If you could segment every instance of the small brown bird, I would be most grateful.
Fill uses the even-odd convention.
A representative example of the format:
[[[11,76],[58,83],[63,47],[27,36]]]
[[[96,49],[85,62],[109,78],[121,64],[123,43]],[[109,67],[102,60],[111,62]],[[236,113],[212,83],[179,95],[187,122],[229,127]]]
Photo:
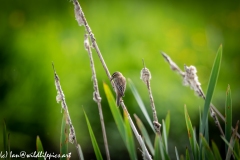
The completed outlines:
[[[126,88],[126,78],[119,72],[114,72],[112,76],[111,81],[113,80],[115,85],[116,98],[116,102],[117,106],[120,106],[120,100],[121,102],[123,95],[124,97],[124,93]]]

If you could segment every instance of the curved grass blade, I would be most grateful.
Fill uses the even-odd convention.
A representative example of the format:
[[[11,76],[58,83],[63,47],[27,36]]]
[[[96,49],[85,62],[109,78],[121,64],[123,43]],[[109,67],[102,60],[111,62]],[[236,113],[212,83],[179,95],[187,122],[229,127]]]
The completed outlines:
[[[161,152],[163,151],[164,158],[165,160],[170,160],[168,153],[166,152],[166,149],[164,148],[164,146],[162,142],[160,143],[160,150],[161,150]],[[161,140],[160,140],[161,141]]]
[[[124,109],[124,119],[126,131],[126,139],[127,137],[126,141],[127,147],[129,151],[130,156],[132,160],[136,160],[137,158],[136,149],[133,135],[132,131],[128,118],[128,114]]]
[[[212,142],[212,147],[214,155],[216,160],[222,160],[219,150],[217,146],[213,140]]]
[[[68,153],[68,143],[69,129],[69,125],[66,124],[66,113],[64,110],[62,118],[61,130],[60,145],[60,155],[67,155]],[[59,159],[63,160],[67,160],[67,157],[63,156]]]
[[[7,133],[6,124],[4,120],[3,121],[3,140],[4,150],[5,154],[8,150],[8,139],[7,136],[8,138]]]
[[[101,153],[99,148],[95,137],[90,123],[86,114],[84,110],[84,113],[87,124],[90,136],[94,150],[97,160],[103,160]]]
[[[200,131],[201,131],[202,123],[202,113],[201,115],[202,111],[200,105],[199,107],[199,135],[202,133]],[[202,159],[202,151],[201,144],[202,146],[201,137],[199,136],[199,145],[200,145],[199,150],[199,159]]]
[[[162,160],[170,160],[169,155],[167,153],[162,140],[162,136],[161,138],[160,135],[155,135],[159,137],[158,143],[159,143],[160,148],[160,152]]]
[[[144,140],[145,140],[146,144],[148,147],[152,155],[154,155],[154,149],[148,133],[145,127],[142,122],[135,113],[134,115],[135,119],[138,127],[140,130]]]
[[[215,158],[211,149],[208,143],[205,138],[201,135],[200,135],[202,142],[203,146],[203,150],[205,154],[204,154],[201,156],[205,157],[203,156],[205,155],[206,158],[204,159],[214,160]]]
[[[209,126],[208,121],[208,117],[207,115],[206,122],[207,122],[205,126],[205,132],[204,130],[205,135],[204,135],[207,142],[209,145]]]
[[[37,153],[39,153],[43,155],[44,154],[44,150],[40,139],[39,136],[37,136],[36,141],[36,145]],[[41,156],[40,157],[39,155],[38,160],[45,160],[45,158]]]
[[[154,160],[159,160],[164,158],[161,156],[160,147],[160,139],[159,135],[156,134],[155,138],[154,147],[155,151],[154,154],[155,152],[154,156]]]
[[[125,128],[123,120],[118,107],[117,106],[114,98],[111,91],[110,90],[110,89],[106,83],[103,83],[104,90],[108,101],[109,105],[110,108],[114,119],[120,134],[125,144],[126,145],[127,145],[126,142]]]
[[[4,120],[3,121],[3,141],[4,145],[3,143],[4,147],[4,153],[8,153],[6,154],[6,158],[4,155],[5,160],[10,160],[10,134],[7,133],[6,124]]]
[[[194,159],[198,159],[199,157],[199,147],[196,140],[196,135],[194,129],[193,129],[191,121],[189,116],[187,110],[186,106],[184,106],[185,119],[187,127],[189,140],[190,141],[190,145],[193,152],[193,155]]]
[[[226,144],[228,145],[228,150],[226,155],[226,159],[224,160],[230,160],[232,154],[233,152],[235,156],[236,153],[234,153],[233,146],[236,139],[234,141],[233,140],[231,144],[231,140],[229,143],[225,138],[226,137],[221,136],[221,137],[225,143]]]
[[[202,111],[200,105],[199,107],[199,135],[202,133],[200,131],[201,131],[202,123],[202,113],[201,115]],[[202,158],[202,152],[203,154],[202,150],[202,146],[201,137],[199,136],[199,145],[200,145],[199,150],[199,159],[201,160]]]
[[[151,120],[144,104],[136,88],[133,83],[129,78],[128,81],[130,83],[128,83],[131,90],[138,104],[146,119],[153,131],[155,131]]]
[[[225,111],[226,118],[225,125],[225,137],[228,142],[230,142],[231,135],[232,121],[232,106],[231,91],[229,84],[227,89],[226,96]],[[227,154],[228,147],[226,143],[225,145],[225,150]]]
[[[7,146],[8,153],[10,153],[10,133],[8,133],[7,138],[8,148]],[[8,157],[7,159],[10,160],[11,158],[9,154]]]
[[[190,156],[189,153],[188,148],[186,148],[186,160],[190,160]]]
[[[180,160],[184,160],[184,156],[182,154],[180,157]]]
[[[204,132],[205,130],[206,125],[208,117],[209,110],[212,98],[217,81],[220,69],[221,62],[222,56],[222,45],[220,45],[220,46],[217,53],[212,69],[209,81],[206,97],[204,105],[203,115],[202,120],[202,124],[200,128],[200,133],[202,133],[205,137],[206,133],[208,136],[208,133]]]
[[[240,159],[240,150],[239,139],[237,139],[234,146],[234,153],[236,154],[234,154],[237,159]]]
[[[132,153],[131,152],[129,149],[127,142],[127,135],[125,133],[126,128],[122,117],[118,107],[117,106],[114,98],[110,90],[110,89],[106,83],[103,83],[104,90],[108,101],[109,105],[111,111],[116,124],[120,134],[128,150],[130,157]]]
[[[163,125],[162,129],[163,127],[162,134],[163,145],[167,153],[168,153],[168,144],[167,137],[166,126],[164,120],[162,120],[162,127]]]
[[[237,139],[237,135],[236,135],[238,130],[239,120],[238,120],[236,124],[236,126],[231,137],[230,142],[231,147],[233,148]],[[233,151],[234,153],[234,150],[231,151],[230,148],[230,146],[227,153],[227,154],[226,158],[227,156],[226,160],[229,156],[230,158]],[[236,155],[236,153],[233,154]]]
[[[179,156],[178,151],[176,145],[175,147],[176,159],[179,160]]]
[[[168,111],[168,112],[165,119],[165,123],[167,136],[168,138],[170,127],[170,111]]]
[[[166,152],[162,142],[161,139],[161,137],[157,134],[156,133],[154,145],[155,150],[154,154],[155,152],[154,156],[154,160],[160,160],[158,159],[165,160],[169,160],[169,158]]]
[[[234,152],[233,147],[235,144],[236,139],[237,141],[237,136],[236,135],[238,128],[239,120],[238,120],[235,128],[231,137],[230,142],[229,142],[224,138],[226,137],[221,136],[221,137],[228,146],[228,152],[227,150],[226,160],[230,160],[232,153]],[[236,155],[236,153],[233,154]]]

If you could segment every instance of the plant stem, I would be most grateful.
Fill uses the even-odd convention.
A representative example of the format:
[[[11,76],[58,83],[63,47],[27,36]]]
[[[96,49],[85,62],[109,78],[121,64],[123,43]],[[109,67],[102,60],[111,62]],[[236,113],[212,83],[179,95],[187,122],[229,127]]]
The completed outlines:
[[[63,91],[60,84],[60,80],[55,70],[53,62],[52,64],[54,72],[55,86],[56,86],[57,94],[57,102],[61,102],[62,109],[64,109],[66,116],[66,124],[70,125],[69,126],[69,142],[74,143],[77,150],[78,156],[80,160],[82,159],[83,160],[83,155],[81,151],[81,148],[77,141],[75,130],[70,117],[68,109],[65,98]]]
[[[148,160],[152,160],[152,158],[148,151],[144,142],[142,138],[138,132],[132,120],[126,107],[123,101],[121,101],[121,105],[123,110],[126,111],[128,119],[130,123],[130,125],[135,135],[135,136],[139,143],[142,149],[143,153],[143,159],[146,160],[144,159]]]
[[[72,0],[73,3],[75,8],[79,14],[80,18],[81,16],[81,21],[82,21],[85,28],[85,29],[89,35],[91,40],[92,46],[96,51],[102,64],[105,71],[110,81],[111,78],[111,75],[102,56],[102,55],[98,46],[95,38],[94,35],[91,30],[90,26],[88,24],[84,14],[80,5],[78,1],[79,0]],[[114,89],[114,85],[113,82],[111,82],[113,87]]]
[[[109,151],[107,138],[103,115],[101,103],[101,99],[99,91],[98,83],[97,79],[96,74],[94,63],[93,57],[92,56],[92,52],[89,43],[88,39],[88,35],[86,34],[85,34],[85,38],[84,43],[86,51],[87,50],[89,57],[90,61],[90,65],[92,72],[93,86],[94,90],[93,95],[93,100],[97,103],[100,117],[100,119],[102,130],[104,142],[104,146],[105,146],[107,160],[110,160],[110,155]]]
[[[152,94],[150,82],[151,78],[151,74],[149,70],[149,68],[148,70],[145,66],[144,60],[143,59],[143,64],[144,68],[141,71],[141,77],[140,77],[146,85],[148,90],[150,102],[153,114],[153,125],[155,130],[158,135],[161,135],[160,128],[161,128],[161,124],[158,121],[157,114],[154,102],[153,96]]]
[[[77,0],[72,0],[73,3],[75,8],[75,15],[77,20],[80,25],[84,25],[85,28],[90,37],[92,45],[92,46],[96,51],[100,60],[107,75],[109,79],[114,90],[115,92],[115,88],[114,81],[111,81],[111,75],[103,58],[101,53],[99,49],[95,38],[94,35],[91,30],[89,25],[88,24],[83,12],[79,3]],[[149,155],[148,157],[151,157],[149,153],[148,152],[146,147],[144,143],[140,143],[140,142],[144,142],[143,141],[141,137],[139,134],[135,134],[135,135],[137,139],[141,139],[139,142],[143,150],[147,155]],[[130,114],[128,119],[129,119],[131,126],[132,129],[134,133],[138,133],[138,132],[131,119]],[[122,108],[127,111],[127,108],[126,108],[124,103],[122,99],[121,104]]]
[[[224,133],[222,129],[218,119],[215,113],[216,112],[219,117],[225,122],[225,118],[222,115],[216,108],[216,107],[213,106],[215,105],[210,104],[210,114],[219,130],[222,135],[224,136]],[[173,71],[175,71],[179,74],[184,78],[186,76],[185,72],[184,72],[177,66],[175,62],[172,61],[170,57],[166,54],[162,52],[162,55],[167,62],[169,63],[170,67]],[[203,98],[205,101],[205,97],[206,98],[204,93],[201,88],[200,85],[198,85],[195,90],[199,96]],[[239,134],[237,132],[237,136],[240,138]],[[233,130],[234,130],[233,126],[232,129]]]

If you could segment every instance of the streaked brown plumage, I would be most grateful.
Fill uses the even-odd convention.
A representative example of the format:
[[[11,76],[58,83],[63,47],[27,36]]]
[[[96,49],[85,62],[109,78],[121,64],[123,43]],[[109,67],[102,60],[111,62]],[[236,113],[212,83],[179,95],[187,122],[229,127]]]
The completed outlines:
[[[115,86],[116,98],[116,102],[117,106],[120,106],[120,100],[121,102],[123,95],[124,97],[124,93],[126,88],[126,78],[119,72],[114,72],[112,75],[111,82],[113,79]]]

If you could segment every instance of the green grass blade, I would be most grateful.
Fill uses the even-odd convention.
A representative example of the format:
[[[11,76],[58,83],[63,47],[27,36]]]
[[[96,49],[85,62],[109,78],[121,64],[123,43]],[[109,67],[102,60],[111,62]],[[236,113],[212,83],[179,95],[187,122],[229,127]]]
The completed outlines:
[[[10,133],[8,133],[7,138],[8,136],[7,140],[8,146],[7,147],[8,153],[10,153]],[[10,160],[11,158],[9,154],[8,157],[7,159]]]
[[[206,124],[204,134],[205,132],[205,138],[208,144],[209,144],[209,128],[208,119],[208,115],[207,118],[206,122],[208,122]]]
[[[180,158],[180,160],[185,160],[183,155],[181,155]]]
[[[143,138],[146,143],[146,144],[150,151],[153,156],[154,154],[154,150],[153,145],[151,141],[148,133],[144,125],[140,119],[139,119],[137,115],[134,114],[134,115],[137,125],[141,132],[141,134]]]
[[[158,135],[156,135],[160,137],[158,142],[160,147],[160,153],[163,160],[170,160],[168,153],[166,151],[164,144],[163,145],[162,137],[161,137]]]
[[[228,152],[227,150],[226,160],[230,160],[231,156],[234,151],[233,148],[235,144],[235,142],[237,139],[236,133],[237,133],[239,121],[238,120],[235,128],[231,137],[230,142],[229,142],[224,138],[226,137],[221,136],[221,137],[228,146]],[[236,155],[236,153],[233,154]]]
[[[62,118],[61,130],[60,145],[60,155],[67,155],[68,153],[68,143],[69,129],[69,125],[66,124],[66,113],[64,110]],[[67,157],[64,156],[59,159],[63,160],[67,160]]]
[[[233,140],[235,141],[231,141],[231,139],[229,143],[225,138],[226,137],[221,136],[221,137],[225,143],[226,144],[228,145],[228,149],[225,160],[230,160],[232,153],[233,151],[234,153],[233,147],[236,139]]]
[[[133,135],[132,131],[128,118],[128,114],[124,109],[124,119],[126,131],[126,135],[127,147],[129,151],[130,157],[132,160],[136,160],[137,158],[136,149]]]
[[[101,153],[99,148],[95,137],[90,123],[86,114],[84,110],[84,113],[87,124],[90,136],[94,150],[97,160],[103,160]]]
[[[160,146],[160,139],[159,135],[156,134],[155,138],[154,147],[155,150],[154,154],[155,152],[154,156],[154,160],[159,160],[164,158],[161,157]]]
[[[136,88],[133,83],[129,78],[128,81],[130,83],[128,83],[131,90],[138,104],[146,119],[153,131],[155,131],[151,120],[144,104]]]
[[[206,134],[205,129],[207,122],[208,124],[207,119],[211,102],[214,91],[217,81],[220,69],[221,62],[222,56],[222,45],[220,45],[220,46],[217,53],[212,69],[209,81],[206,97],[204,105],[203,115],[202,120],[202,124],[200,129],[200,133],[201,133],[205,136]]]
[[[194,129],[193,129],[191,121],[187,111],[187,107],[185,105],[184,108],[185,118],[188,134],[190,144],[193,154],[194,159],[198,159],[199,157],[199,147],[197,143],[196,136]]]
[[[202,121],[202,113],[201,115],[202,111],[200,105],[199,107],[199,135],[201,134],[200,131],[201,131]],[[200,144],[199,153],[199,159],[201,160],[202,158],[202,151],[201,146],[202,142],[201,141],[201,137],[199,136],[199,146]]]
[[[44,154],[44,150],[40,139],[38,135],[36,139],[36,148],[38,153],[43,154]],[[38,159],[39,160],[44,160],[44,157],[39,156]]]
[[[7,153],[5,158],[5,156],[4,155],[5,160],[10,160],[10,134],[7,133],[6,124],[4,120],[3,121],[3,139],[4,153]]]
[[[237,158],[235,159],[240,159],[240,150],[239,139],[237,139],[234,146],[234,152],[235,154],[233,155]]]
[[[201,135],[200,134],[203,146],[203,150],[205,154],[201,155],[204,157],[205,155],[206,158],[204,159],[214,160],[215,158],[211,149],[208,143],[205,138]]]
[[[6,124],[4,120],[3,123],[3,142],[4,150],[5,154],[8,150],[7,147],[8,149],[8,140],[7,136],[8,138],[7,133]]]
[[[120,134],[125,144],[126,145],[127,145],[126,142],[125,128],[123,120],[120,112],[118,107],[117,106],[114,98],[111,91],[110,90],[110,89],[106,83],[103,84],[104,89],[109,105],[111,111],[116,124]]]
[[[164,147],[167,153],[168,153],[168,144],[167,137],[166,126],[164,120],[162,120],[162,138]]]
[[[165,121],[166,128],[167,138],[169,136],[170,124],[170,112],[169,110],[166,116]]]
[[[180,159],[179,156],[178,151],[176,145],[175,147],[176,159],[179,160]]]
[[[236,135],[238,130],[239,120],[238,120],[235,128],[232,135],[230,140],[230,144],[232,148],[235,146],[235,143],[237,139],[238,139]],[[233,151],[234,153],[234,150],[232,149],[233,150],[228,149],[227,156],[228,157],[229,156],[230,158]],[[233,154],[236,155],[236,153]]]
[[[186,148],[186,160],[190,160],[190,156],[189,153],[188,148]]]
[[[235,159],[240,160],[240,156],[238,155],[234,152]]]
[[[197,140],[196,132],[196,128],[194,128],[194,135],[193,133],[194,138],[195,142],[194,140],[194,145],[196,148],[197,156],[201,155],[200,154],[199,147]]]
[[[161,144],[160,142],[160,151],[163,152],[164,158],[166,160],[170,160],[168,153],[167,153],[165,148],[164,147],[163,143],[161,141],[161,138],[160,140]]]
[[[214,155],[216,160],[222,160],[219,150],[217,146],[213,140],[212,142],[212,147]]]
[[[197,157],[195,158],[197,159],[201,158],[199,157],[200,155],[199,147],[196,136],[196,130],[194,127],[194,135],[193,133],[194,139],[194,147],[195,151],[194,151]]]
[[[154,147],[155,145],[155,151],[154,160],[160,160],[158,159],[165,160],[170,160],[170,159],[166,151],[160,136],[157,134],[156,134],[155,138],[155,142]]]
[[[228,142],[230,142],[231,135],[232,119],[232,105],[231,92],[229,84],[227,89],[226,96],[225,111],[226,118],[225,125],[225,137]],[[226,143],[225,145],[225,150],[227,154],[228,147]]]
[[[125,135],[125,130],[126,130],[124,122],[118,107],[117,106],[114,98],[110,90],[110,89],[106,83],[103,84],[104,89],[109,105],[111,111],[116,124],[120,134],[129,152],[129,156],[130,155],[132,154],[129,149],[128,147],[127,140],[128,139],[126,133]]]

